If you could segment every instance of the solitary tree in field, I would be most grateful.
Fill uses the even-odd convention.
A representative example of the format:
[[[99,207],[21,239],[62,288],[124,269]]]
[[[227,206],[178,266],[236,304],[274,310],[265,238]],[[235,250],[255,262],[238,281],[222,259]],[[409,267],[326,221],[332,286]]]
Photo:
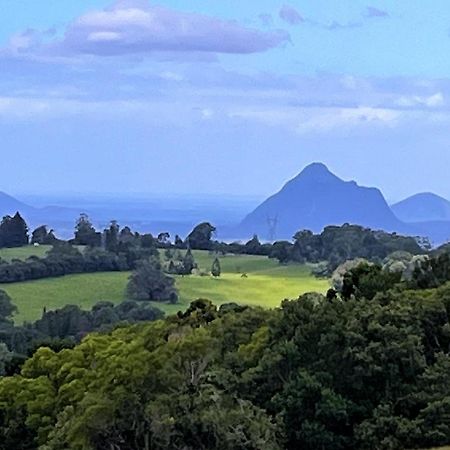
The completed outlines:
[[[196,266],[194,258],[192,253],[190,249],[188,249],[185,256],[183,260],[183,274],[188,275],[190,275]]]
[[[220,277],[221,273],[221,269],[220,262],[218,258],[215,258],[211,268],[211,272],[212,276],[216,277]]]
[[[176,303],[178,299],[177,292],[175,286],[175,280],[171,277],[165,274],[162,270],[159,261],[155,258],[151,258],[140,262],[136,270],[132,274],[127,289],[129,295],[133,298],[138,300],[161,301],[168,301],[171,303]]]

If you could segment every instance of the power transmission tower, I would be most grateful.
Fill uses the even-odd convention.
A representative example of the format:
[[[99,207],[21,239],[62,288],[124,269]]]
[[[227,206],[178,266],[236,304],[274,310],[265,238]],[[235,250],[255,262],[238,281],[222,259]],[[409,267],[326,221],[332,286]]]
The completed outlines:
[[[278,223],[278,216],[270,217],[269,215],[267,218],[268,232],[268,236],[270,241],[274,241],[275,240]]]

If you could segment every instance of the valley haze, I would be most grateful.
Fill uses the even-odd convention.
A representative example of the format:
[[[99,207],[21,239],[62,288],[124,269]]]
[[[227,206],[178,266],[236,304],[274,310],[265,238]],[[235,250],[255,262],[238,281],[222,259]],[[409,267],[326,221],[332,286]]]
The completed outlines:
[[[34,228],[45,223],[62,237],[67,238],[72,234],[75,221],[80,213],[87,213],[98,228],[106,228],[112,219],[131,226],[140,232],[151,232],[155,234],[164,231],[185,236],[199,222],[208,221],[216,225],[218,238],[228,241],[238,240],[244,241],[255,234],[265,241],[284,239],[291,240],[296,232],[304,229],[319,233],[329,225],[355,224],[374,229],[427,238],[436,246],[445,242],[450,238],[450,201],[431,193],[420,193],[390,206],[379,189],[360,186],[354,181],[344,181],[330,171],[326,165],[316,162],[307,166],[295,177],[286,183],[281,190],[263,201],[256,197],[217,195],[170,195],[162,196],[141,194],[65,195],[49,197],[34,195],[23,195],[20,201],[4,193],[0,193],[0,214],[4,216],[19,211]]]

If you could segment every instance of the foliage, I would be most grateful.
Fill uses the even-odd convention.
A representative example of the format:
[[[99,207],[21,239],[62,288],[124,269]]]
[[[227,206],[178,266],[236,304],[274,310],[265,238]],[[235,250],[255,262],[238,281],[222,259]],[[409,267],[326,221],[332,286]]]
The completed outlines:
[[[450,368],[450,284],[427,291],[387,290],[367,299],[362,294],[344,301],[337,297],[330,299],[317,294],[304,296],[297,300],[283,302],[281,309],[271,311],[228,304],[218,309],[208,300],[198,300],[185,312],[154,323],[119,328],[109,333],[90,335],[74,348],[56,352],[43,346],[23,366],[20,376],[2,378],[0,382],[0,448],[39,448],[49,450],[158,449],[251,450],[301,449],[315,450],[319,448],[399,450],[405,448],[426,448],[449,444],[450,383],[448,375]],[[359,275],[379,276],[384,280],[385,273],[379,265],[359,267]],[[373,284],[383,286],[382,280]]]
[[[449,281],[450,281],[450,252],[445,252],[431,258],[423,258],[415,262],[414,268],[412,272],[412,275],[409,281],[409,285],[414,288],[425,289],[436,287],[438,287]]]
[[[280,262],[292,261],[301,262],[315,262],[328,261],[330,274],[341,264],[348,260],[362,258],[374,262],[380,262],[394,252],[401,251],[410,253],[414,255],[424,253],[424,249],[420,247],[415,238],[401,236],[394,233],[388,233],[381,231],[374,231],[360,226],[346,224],[342,226],[327,226],[322,233],[317,235],[307,230],[298,232],[294,237],[294,245],[287,242],[278,242],[273,245],[271,257],[277,258]]]
[[[213,234],[217,229],[209,223],[207,221],[196,226],[191,232],[186,239],[187,244],[190,249],[201,250],[209,250],[213,247],[212,238]]]
[[[342,287],[340,291],[343,299],[348,300],[351,298],[372,300],[377,294],[386,292],[400,283],[402,274],[398,272],[390,272],[383,269],[380,265],[374,264],[362,263],[347,272],[343,278]]]
[[[220,277],[221,273],[221,269],[220,262],[218,258],[215,258],[211,267],[211,273],[213,277]]]
[[[75,236],[72,242],[75,245],[84,245],[93,247],[97,247],[101,245],[101,233],[96,232],[87,214],[82,213],[77,221],[75,228]]]
[[[302,293],[314,291],[325,293],[329,286],[328,279],[318,279],[311,275],[311,268],[306,265],[293,264],[279,265],[276,261],[263,256],[233,255],[219,256],[221,268],[221,278],[214,280],[199,274],[209,272],[216,255],[204,251],[193,251],[192,253],[199,268],[192,276],[175,276],[179,299],[177,304],[158,303],[153,305],[169,314],[176,314],[180,309],[185,310],[193,299],[206,297],[212,300],[218,305],[232,301],[256,306],[277,307],[283,298],[292,298]],[[61,308],[67,304],[77,305],[84,309],[89,309],[98,301],[107,300],[118,304],[126,298],[126,288],[130,272],[121,272],[115,271],[77,274],[3,285],[4,290],[8,292],[20,311],[14,317],[17,324],[27,321],[34,321],[40,318],[44,306],[48,310]],[[175,254],[173,259],[175,263],[184,256]],[[247,274],[246,278],[242,276],[243,272]]]
[[[0,342],[0,377],[4,376],[7,372],[6,373],[7,368],[11,361],[13,357],[12,353],[11,353],[6,345],[6,344]]]
[[[32,235],[31,244],[48,245],[54,245],[58,240],[54,234],[54,230],[48,230],[47,226],[43,225],[33,230]]]
[[[112,220],[110,224],[109,228],[104,231],[105,243],[105,249],[108,251],[113,252],[117,252],[118,250],[119,240],[119,236],[120,228],[117,222],[117,221]]]
[[[114,248],[115,252],[90,245],[82,252],[70,243],[57,240],[44,258],[32,256],[25,260],[13,260],[9,262],[0,259],[0,283],[9,283],[61,276],[70,274],[117,271],[127,271],[135,269],[138,261],[157,255],[158,251],[154,240],[145,241],[145,235],[141,237],[133,236],[133,242],[128,241],[124,242],[119,239],[117,243],[113,237],[114,232],[110,229],[107,235],[110,249]],[[141,238],[146,242],[145,247],[141,242]],[[84,238],[77,241],[86,242]]]
[[[0,248],[5,247],[9,248],[16,247],[20,247],[29,244],[28,228],[26,223],[19,213],[18,211],[13,217],[7,215],[3,219],[0,224]]]
[[[163,273],[159,260],[155,258],[141,261],[138,265],[137,269],[132,273],[127,289],[128,294],[133,298],[140,300],[159,301],[166,301],[172,303],[176,303],[178,299],[177,292],[175,288],[175,279]]]
[[[12,302],[10,297],[5,291],[1,290],[0,291],[0,325],[4,323],[10,322],[11,319],[14,313],[16,312],[17,308]]]
[[[54,311],[48,311],[44,308],[41,318],[33,323],[28,323],[22,326],[13,326],[12,321],[0,320],[0,348],[3,344],[7,352],[1,352],[0,359],[4,364],[8,363],[8,371],[13,372],[22,364],[24,358],[31,355],[38,347],[47,346],[58,351],[65,348],[71,348],[89,332],[111,330],[119,324],[125,324],[154,321],[163,318],[164,313],[156,308],[145,304],[140,304],[129,300],[116,305],[105,301],[95,304],[90,311],[84,310],[74,305],[68,305]],[[15,357],[17,363],[11,363]],[[12,312],[10,307],[7,313]]]

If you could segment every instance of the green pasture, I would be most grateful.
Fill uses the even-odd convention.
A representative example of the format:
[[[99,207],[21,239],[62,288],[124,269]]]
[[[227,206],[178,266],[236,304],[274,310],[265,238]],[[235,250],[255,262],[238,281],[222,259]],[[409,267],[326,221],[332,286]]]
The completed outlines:
[[[179,291],[180,302],[176,305],[154,304],[169,314],[185,309],[193,299],[206,298],[218,304],[234,301],[241,304],[256,305],[266,307],[277,307],[284,298],[295,298],[306,292],[325,292],[329,285],[327,280],[321,280],[311,276],[311,267],[306,265],[280,265],[275,261],[262,256],[244,256],[228,255],[219,257],[222,270],[222,276],[216,279],[209,275],[203,276],[208,272],[215,257],[207,252],[195,251],[194,256],[199,267],[198,271],[192,276],[177,276],[176,284]],[[68,304],[72,304],[88,309],[98,302],[106,300],[118,303],[126,298],[125,293],[129,272],[100,273],[71,275],[63,277],[0,285],[11,297],[19,310],[15,319],[17,323],[35,320],[41,316],[44,307],[48,310],[60,308]]]
[[[0,249],[0,259],[8,261],[15,259],[25,260],[29,257],[34,256],[41,257],[45,257],[47,252],[53,247],[46,245],[36,246],[30,245],[22,247],[14,248],[4,248]]]

